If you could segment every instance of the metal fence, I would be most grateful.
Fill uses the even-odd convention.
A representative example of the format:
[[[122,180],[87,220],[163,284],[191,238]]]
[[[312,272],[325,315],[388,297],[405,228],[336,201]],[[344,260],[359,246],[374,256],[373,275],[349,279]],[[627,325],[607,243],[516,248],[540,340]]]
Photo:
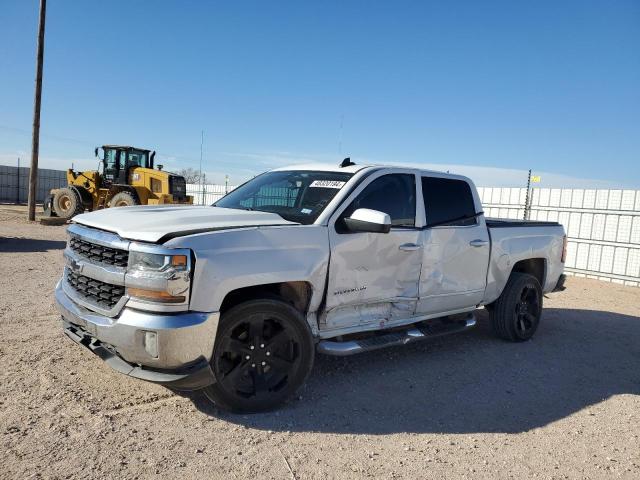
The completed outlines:
[[[0,202],[9,203],[22,204],[27,203],[28,197],[28,180],[30,168],[26,167],[20,167],[0,165]],[[59,188],[67,184],[66,177],[66,171],[46,169],[38,169],[38,180],[36,194],[36,202],[43,202],[45,197],[51,189]]]
[[[635,286],[640,286],[640,190],[607,190],[534,188],[529,202],[528,217],[532,220],[542,220],[557,221],[564,226],[568,237],[568,246],[566,264],[566,271],[571,274]],[[522,219],[525,214],[526,188],[496,188],[478,188],[485,213],[489,217]]]
[[[219,185],[211,184],[187,184],[186,189],[187,195],[192,195],[194,198],[194,204],[199,205],[210,205],[235,188],[236,186]]]

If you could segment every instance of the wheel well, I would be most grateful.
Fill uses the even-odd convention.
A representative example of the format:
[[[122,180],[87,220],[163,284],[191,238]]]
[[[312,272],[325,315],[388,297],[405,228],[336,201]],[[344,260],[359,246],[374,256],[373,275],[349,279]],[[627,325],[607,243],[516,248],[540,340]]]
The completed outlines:
[[[532,275],[537,278],[539,282],[541,287],[544,288],[546,273],[546,262],[544,258],[532,258],[530,259],[522,260],[516,263],[513,267],[512,272],[526,273]]]
[[[226,295],[223,301],[220,309],[221,313],[245,301],[261,298],[277,298],[289,303],[302,313],[306,313],[311,296],[312,288],[307,282],[299,281],[294,281],[251,286],[233,290]]]
[[[85,209],[92,209],[93,205],[93,199],[89,191],[84,188],[84,187],[76,185],[72,185],[68,186],[77,193]]]

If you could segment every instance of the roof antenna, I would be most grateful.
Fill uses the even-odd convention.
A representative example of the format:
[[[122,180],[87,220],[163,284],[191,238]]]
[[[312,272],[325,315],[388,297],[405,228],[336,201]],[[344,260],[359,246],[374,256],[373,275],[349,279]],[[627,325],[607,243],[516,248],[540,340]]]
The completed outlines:
[[[340,167],[343,168],[350,166],[356,165],[355,163],[351,161],[350,157],[347,157],[341,162]]]

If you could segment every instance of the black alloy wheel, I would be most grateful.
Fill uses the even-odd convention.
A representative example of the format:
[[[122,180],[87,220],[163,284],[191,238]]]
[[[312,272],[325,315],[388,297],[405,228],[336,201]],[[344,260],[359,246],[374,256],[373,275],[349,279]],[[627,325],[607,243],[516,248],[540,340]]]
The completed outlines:
[[[205,394],[223,409],[241,412],[256,412],[272,409],[284,402],[293,395],[309,374],[313,363],[314,348],[309,329],[301,314],[290,305],[278,300],[267,299],[245,302],[231,309],[224,314],[218,329],[216,344],[211,364],[216,380],[213,385],[205,389]]]
[[[542,289],[537,278],[529,274],[517,272],[513,272],[510,277],[500,297],[491,305],[487,309],[490,314],[493,329],[496,335],[506,340],[517,342],[529,340],[535,333],[539,325],[542,313],[543,302]]]
[[[522,289],[520,294],[520,298],[515,307],[516,319],[516,329],[520,338],[528,337],[531,330],[536,328],[540,315],[540,304],[538,296],[538,291],[533,285],[525,284]]]

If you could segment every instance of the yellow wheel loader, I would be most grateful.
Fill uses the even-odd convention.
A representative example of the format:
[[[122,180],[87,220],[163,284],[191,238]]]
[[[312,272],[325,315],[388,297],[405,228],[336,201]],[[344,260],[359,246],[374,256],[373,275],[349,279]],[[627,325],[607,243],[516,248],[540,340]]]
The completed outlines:
[[[98,171],[77,172],[72,169],[67,170],[67,187],[52,190],[45,200],[45,215],[70,218],[78,214],[103,208],[137,205],[178,204],[193,204],[193,197],[186,195],[186,183],[184,177],[162,170],[162,164],[154,168],[154,152],[129,146],[105,145],[95,149],[95,156],[100,159],[100,167]],[[98,154],[101,147],[102,157]]]

